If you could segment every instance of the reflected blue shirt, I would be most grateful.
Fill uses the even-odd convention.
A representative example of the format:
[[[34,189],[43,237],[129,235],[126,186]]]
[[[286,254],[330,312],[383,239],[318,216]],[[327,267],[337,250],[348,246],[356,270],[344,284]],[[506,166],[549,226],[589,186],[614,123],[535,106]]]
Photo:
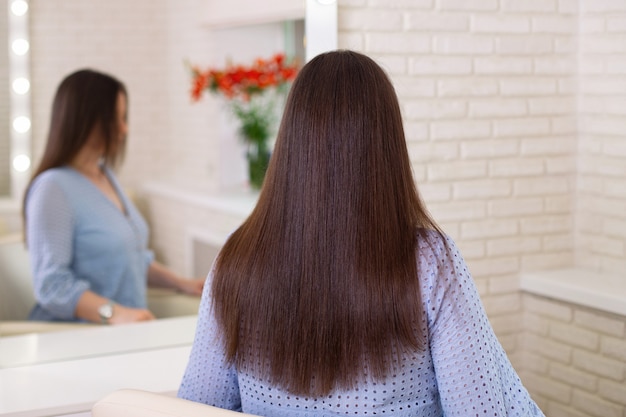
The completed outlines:
[[[146,308],[147,269],[153,258],[152,252],[148,250],[148,226],[136,208],[123,192],[112,171],[106,167],[104,171],[117,193],[124,207],[124,213],[86,177],[69,166],[46,170],[33,181],[26,198],[27,240],[33,278],[34,292],[37,303],[30,315],[30,319],[50,321],[78,321],[74,314],[78,300],[85,291],[89,290],[125,306],[139,308]]]

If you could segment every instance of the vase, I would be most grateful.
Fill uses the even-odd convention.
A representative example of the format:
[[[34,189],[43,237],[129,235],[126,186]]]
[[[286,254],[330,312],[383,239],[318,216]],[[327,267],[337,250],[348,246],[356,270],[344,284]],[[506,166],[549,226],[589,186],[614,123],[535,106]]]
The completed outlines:
[[[249,184],[252,189],[259,190],[262,186],[270,158],[270,138],[272,134],[276,117],[275,113],[276,109],[275,98],[270,94],[264,95],[256,95],[252,97],[247,101],[242,103],[233,103],[232,107],[237,118],[240,124],[239,129],[239,133],[242,140],[246,145],[246,155],[248,163]]]
[[[248,163],[249,184],[252,189],[259,190],[262,186],[269,162],[270,158],[270,152],[266,146],[259,146],[252,142],[248,147],[246,155]]]

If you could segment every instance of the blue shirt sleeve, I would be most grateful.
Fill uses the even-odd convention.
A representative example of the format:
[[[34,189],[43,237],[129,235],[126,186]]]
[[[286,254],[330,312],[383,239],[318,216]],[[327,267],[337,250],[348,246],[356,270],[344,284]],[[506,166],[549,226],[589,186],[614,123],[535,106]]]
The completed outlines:
[[[427,313],[430,346],[442,408],[446,416],[490,415],[513,416],[542,416],[543,414],[529,396],[497,338],[489,322],[474,282],[458,249],[452,239],[447,239],[447,246],[441,241],[433,246],[434,256],[439,261],[430,263],[433,272],[423,278],[428,280],[423,287],[427,293],[423,295]]]
[[[42,175],[33,183],[26,202],[27,238],[32,272],[35,297],[40,307],[48,311],[51,315],[63,320],[70,320],[74,319],[76,306],[80,297],[90,286],[88,282],[78,278],[70,267],[72,257],[74,218],[70,202],[63,190],[51,177]]]
[[[188,364],[178,391],[178,397],[189,400],[231,410],[241,411],[241,399],[237,374],[234,364],[227,362],[221,336],[213,312],[212,306],[211,287],[213,272],[211,271],[205,284],[199,310],[196,332]]]

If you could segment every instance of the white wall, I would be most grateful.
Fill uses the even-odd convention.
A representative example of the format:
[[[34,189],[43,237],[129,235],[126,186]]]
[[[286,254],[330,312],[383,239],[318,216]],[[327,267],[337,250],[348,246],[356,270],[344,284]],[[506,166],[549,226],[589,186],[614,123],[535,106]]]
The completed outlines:
[[[626,174],[624,135],[626,128],[626,2],[608,0],[550,0],[528,1],[504,0],[424,0],[387,2],[375,0],[340,0],[340,46],[362,50],[381,60],[396,82],[405,113],[409,139],[421,188],[435,216],[447,226],[448,231],[460,239],[478,277],[499,276],[504,279],[490,278],[486,291],[493,295],[495,280],[505,283],[504,276],[522,270],[551,268],[573,263],[621,273],[626,265],[626,189],[623,185]]]
[[[384,63],[396,84],[405,115],[409,143],[420,188],[434,215],[459,242],[482,294],[492,324],[535,399],[548,416],[621,416],[626,410],[624,391],[626,364],[623,353],[626,330],[623,317],[562,302],[521,294],[516,285],[520,272],[581,265],[624,275],[626,232],[626,100],[626,1],[604,0],[344,0],[339,2],[340,46],[364,51]]]
[[[496,0],[418,0],[389,2],[374,0],[346,0],[339,3],[340,46],[364,51],[378,60],[386,67],[396,85],[405,117],[408,141],[419,188],[434,216],[459,243],[476,280],[495,328],[508,351],[515,351],[515,334],[520,328],[521,299],[518,289],[519,271],[559,267],[573,263],[574,207],[577,140],[576,119],[576,43],[577,9],[576,2]]]
[[[582,0],[581,4],[580,39],[579,49],[580,57],[580,128],[577,200],[577,234],[578,250],[576,258],[582,264],[603,270],[612,271],[623,274],[626,269],[626,49],[626,1],[610,1]]]
[[[130,122],[129,143],[123,174],[127,186],[134,187],[147,179],[167,180],[203,189],[211,188],[210,176],[212,167],[210,142],[197,132],[210,132],[212,114],[205,106],[191,106],[189,98],[189,80],[184,63],[185,58],[207,60],[212,46],[207,32],[200,27],[196,1],[141,0],[130,2],[118,0],[94,0],[90,1],[68,0],[34,0],[30,2],[33,100],[33,119],[34,161],[38,161],[44,145],[53,93],[62,77],[79,68],[90,67],[109,72],[127,84],[130,97],[129,118]]]

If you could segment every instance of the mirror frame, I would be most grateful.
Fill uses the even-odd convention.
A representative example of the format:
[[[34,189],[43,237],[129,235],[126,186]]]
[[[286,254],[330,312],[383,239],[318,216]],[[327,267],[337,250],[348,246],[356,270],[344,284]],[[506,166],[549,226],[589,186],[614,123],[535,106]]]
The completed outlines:
[[[31,106],[29,58],[30,41],[28,30],[28,10],[29,4],[27,0],[7,0],[8,14],[8,29],[9,55],[8,59],[10,87],[10,110],[9,114],[10,126],[10,193],[8,197],[10,202],[20,207],[23,193],[31,174],[31,133],[32,129],[31,122]],[[24,88],[20,90],[15,83],[21,82]],[[23,50],[17,49],[20,44]],[[7,200],[4,195],[0,199]]]
[[[337,4],[337,0],[306,0],[305,13],[305,36],[306,42],[305,53],[307,62],[320,53],[337,49],[338,45]]]

